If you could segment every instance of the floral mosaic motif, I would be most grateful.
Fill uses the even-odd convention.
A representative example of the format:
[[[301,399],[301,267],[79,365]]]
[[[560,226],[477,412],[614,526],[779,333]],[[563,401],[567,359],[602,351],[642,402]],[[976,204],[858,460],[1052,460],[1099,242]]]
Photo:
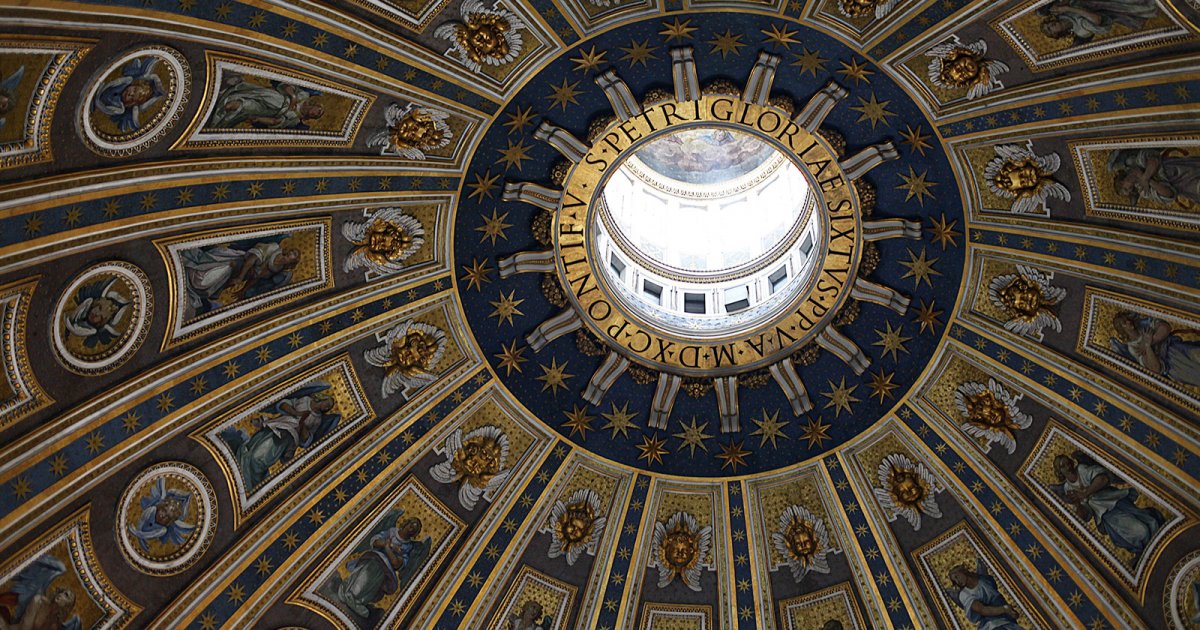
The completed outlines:
[[[964,432],[973,437],[983,440],[988,445],[999,442],[1011,455],[1016,449],[1015,431],[1029,428],[1032,423],[1032,417],[1019,409],[1016,403],[1022,399],[1022,394],[1013,394],[994,379],[989,378],[987,384],[976,382],[965,382],[955,390],[955,405],[963,420],[961,426]]]
[[[452,21],[441,25],[433,32],[436,37],[450,41],[450,47],[447,54],[453,57],[473,72],[479,72],[483,65],[499,66],[513,61],[521,52],[523,43],[520,31],[526,28],[524,21],[515,13],[501,5],[497,0],[489,10],[480,0],[467,0],[460,6],[461,21]]]
[[[700,527],[695,517],[683,511],[672,514],[665,524],[660,521],[655,523],[652,540],[653,556],[651,566],[656,566],[659,574],[658,587],[663,588],[672,583],[676,577],[688,588],[694,591],[701,591],[700,577],[703,567],[707,564],[712,545],[712,526]]]
[[[919,531],[923,517],[940,518],[942,514],[936,500],[936,495],[943,490],[925,466],[919,462],[913,462],[906,455],[899,453],[892,453],[879,463],[877,475],[880,486],[873,488],[874,495],[885,511],[889,512],[888,519],[892,522],[897,516],[902,517],[913,527],[914,531]]]
[[[831,550],[829,545],[827,529],[823,520],[801,506],[793,505],[785,509],[779,518],[779,530],[771,534],[772,543],[776,551],[789,567],[793,577],[798,584],[810,572],[829,573],[830,569],[826,556]]]
[[[133,356],[147,335],[153,310],[148,278],[142,270],[132,265],[120,262],[106,262],[91,268],[72,281],[58,301],[55,317],[56,324],[52,332],[55,350],[59,360],[75,373],[94,374],[111,371]]]
[[[208,547],[215,532],[216,502],[212,487],[198,469],[183,463],[166,463],[156,465],[142,472],[128,486],[121,500],[118,521],[119,538],[123,552],[132,565],[140,571],[154,575],[176,574],[195,563]]]
[[[964,44],[958,36],[954,34],[949,41],[937,45],[926,52],[925,56],[931,59],[928,65],[928,78],[933,85],[946,90],[966,90],[966,100],[974,100],[1004,87],[998,76],[1009,70],[1007,64],[995,59],[986,58],[987,44],[982,39],[970,44]]]
[[[882,19],[889,14],[900,0],[838,0],[838,9],[845,16],[854,19],[863,18],[873,15],[875,19]]]
[[[342,225],[342,234],[354,247],[343,263],[343,271],[350,272],[363,267],[379,276],[395,273],[404,268],[404,261],[418,251],[425,243],[426,230],[417,219],[407,214],[401,208],[389,207],[376,210],[363,221],[348,221]]]
[[[1009,318],[1004,324],[1004,329],[1017,334],[1040,338],[1043,330],[1048,327],[1059,333],[1063,327],[1055,309],[1066,297],[1066,289],[1052,285],[1053,273],[1041,271],[1027,265],[1016,265],[1017,273],[995,276],[988,284],[988,296],[994,306],[1007,314]]]
[[[584,552],[594,556],[608,519],[604,516],[598,516],[601,510],[599,495],[592,489],[582,488],[575,491],[564,503],[561,499],[556,501],[550,513],[551,526],[550,531],[552,539],[548,551],[548,557],[553,558],[565,556],[568,565],[573,565]]]
[[[436,481],[446,484],[459,484],[459,501],[463,508],[473,511],[481,498],[491,503],[501,487],[505,484],[512,472],[508,462],[510,447],[509,437],[500,429],[491,425],[485,425],[464,434],[461,428],[456,430],[448,437],[443,445],[435,449],[435,453],[445,456],[446,460],[433,466],[428,472]]]
[[[387,397],[398,391],[407,398],[411,397],[415,392],[433,382],[438,375],[432,371],[440,361],[445,352],[447,341],[445,333],[435,326],[420,322],[406,321],[392,328],[382,338],[384,345],[365,351],[364,357],[368,363],[386,370],[382,385],[382,394]]]
[[[1024,145],[999,145],[993,148],[997,155],[985,166],[984,177],[990,191],[1001,198],[1013,200],[1011,211],[1018,214],[1048,213],[1047,201],[1050,197],[1065,202],[1071,201],[1071,195],[1065,186],[1049,177],[1060,169],[1061,159],[1055,152],[1040,156],[1034,152],[1031,140]]]
[[[393,102],[385,112],[386,129],[375,134],[368,139],[367,146],[380,148],[380,154],[386,156],[397,156],[411,160],[425,160],[426,152],[445,147],[451,142],[453,135],[447,121],[448,113],[408,103],[403,107]]]

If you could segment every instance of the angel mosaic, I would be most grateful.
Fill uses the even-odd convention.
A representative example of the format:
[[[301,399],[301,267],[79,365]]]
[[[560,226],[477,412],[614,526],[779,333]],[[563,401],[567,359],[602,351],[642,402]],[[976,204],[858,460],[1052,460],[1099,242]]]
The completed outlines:
[[[967,89],[966,100],[974,100],[1004,87],[998,76],[1009,70],[1008,65],[1001,61],[986,57],[987,43],[981,39],[971,44],[964,44],[956,34],[949,41],[935,46],[926,52],[925,56],[931,58],[927,69],[929,81],[934,85],[945,90],[954,90]]]
[[[367,147],[380,147],[380,155],[392,155],[411,160],[425,160],[426,152],[446,147],[454,136],[447,122],[448,113],[408,103],[402,108],[394,102],[386,109],[385,116],[387,128],[370,137],[367,142]]]
[[[955,390],[955,405],[963,419],[962,428],[964,432],[975,438],[984,440],[987,445],[999,443],[1011,454],[1015,452],[1016,444],[1015,431],[1030,428],[1032,421],[1032,417],[1018,408],[1017,404],[1023,396],[1019,394],[1013,394],[994,379],[989,378],[987,384],[976,382],[965,382]]]
[[[1120,310],[1113,317],[1113,326],[1117,335],[1109,339],[1111,348],[1120,355],[1136,363],[1149,372],[1185,385],[1200,386],[1200,331],[1175,328],[1171,323],[1153,316],[1140,314],[1130,310]]]
[[[1112,186],[1117,195],[1127,199],[1132,206],[1143,200],[1167,206],[1173,205],[1187,209],[1194,209],[1200,206],[1200,155],[1189,154],[1185,149],[1165,147],[1122,149],[1113,151],[1106,164],[1111,177]]]
[[[178,548],[183,546],[189,537],[197,528],[196,524],[188,522],[189,512],[192,499],[192,493],[167,488],[165,476],[159,476],[150,487],[150,495],[140,499],[141,513],[136,526],[128,526],[129,532],[137,541],[140,547],[145,551],[149,551],[151,542]]]
[[[876,19],[881,19],[887,16],[900,0],[839,0],[838,7],[841,13],[847,17],[854,19],[872,16]]]
[[[1090,521],[1118,547],[1140,556],[1166,522],[1161,511],[1152,506],[1142,507],[1137,504],[1139,492],[1124,480],[1084,452],[1077,450],[1070,454],[1055,455],[1052,468],[1059,483],[1051,486],[1051,490],[1083,521]]]
[[[179,254],[183,266],[187,297],[187,318],[217,310],[251,298],[266,294],[290,283],[295,270],[302,260],[300,249],[282,244],[291,236],[288,232],[246,240],[184,249]]]
[[[1052,285],[1053,273],[1046,273],[1029,266],[1016,265],[1017,273],[999,275],[991,279],[988,285],[988,296],[993,306],[1007,314],[1009,318],[1004,324],[1005,329],[1017,334],[1039,337],[1047,326],[1056,332],[1061,332],[1062,326],[1055,308],[1066,298],[1066,289]]]
[[[665,524],[660,521],[655,523],[652,541],[653,556],[652,564],[658,568],[659,578],[657,583],[660,588],[667,587],[677,576],[685,586],[693,591],[701,591],[701,571],[708,564],[712,546],[712,526],[706,526],[701,528],[695,517],[688,513],[680,511],[672,514]]]
[[[372,627],[368,620],[383,613],[375,604],[387,596],[402,592],[427,560],[432,546],[432,539],[428,536],[421,537],[423,523],[419,518],[406,516],[403,509],[397,508],[387,512],[379,522],[355,548],[343,566],[347,574],[335,572],[321,588],[323,595],[340,604],[355,615],[360,627]]]
[[[209,129],[259,128],[264,129],[305,129],[325,115],[324,107],[317,100],[319,93],[310,88],[271,79],[270,85],[261,85],[247,80],[243,75],[230,72],[223,76],[214,107],[205,127]]]
[[[1134,32],[1142,30],[1148,21],[1160,15],[1156,0],[1053,0],[1037,10],[1041,17],[1040,28],[1043,34],[1052,39],[1069,39],[1072,46],[1087,44],[1098,38],[1109,36],[1118,25]]]
[[[315,381],[308,385],[300,388],[270,408],[259,411],[251,422],[254,429],[252,435],[236,427],[229,427],[220,432],[219,437],[232,451],[248,494],[253,492],[272,476],[272,469],[278,465],[292,462],[299,449],[305,449],[322,440],[336,429],[342,417],[337,411],[337,402],[329,382]]]
[[[942,514],[936,500],[936,495],[941,492],[942,488],[923,464],[911,461],[905,454],[893,453],[884,458],[880,463],[877,470],[878,486],[872,490],[880,505],[889,513],[889,521],[898,516],[903,517],[917,532],[920,528],[922,517],[940,518]]]
[[[9,591],[0,592],[0,629],[9,630],[83,630],[82,621],[75,609],[78,598],[74,589],[55,583],[56,579],[67,573],[67,565],[57,557],[47,554],[39,557],[18,572],[9,583]]]
[[[493,425],[485,425],[464,434],[461,428],[455,430],[440,447],[435,448],[435,453],[444,456],[446,460],[432,467],[428,472],[436,481],[446,484],[459,484],[458,499],[464,509],[473,510],[481,498],[491,503],[512,472],[508,462],[510,446],[509,438],[503,431]]]
[[[973,570],[965,564],[956,565],[949,570],[948,575],[950,586],[944,588],[946,595],[964,610],[967,620],[973,623],[978,630],[1024,630],[1017,622],[1019,615],[1015,609],[1009,605],[1000,591],[994,577],[989,574],[986,565],[982,562],[978,562]]]
[[[436,37],[450,41],[449,54],[457,59],[472,72],[479,72],[483,65],[499,66],[513,61],[521,52],[523,43],[520,31],[526,28],[524,21],[512,11],[503,7],[498,0],[489,10],[480,0],[466,0],[460,7],[461,21],[454,21],[443,24],[433,32]]]
[[[382,394],[387,397],[399,390],[406,397],[435,380],[437,375],[433,370],[444,354],[447,342],[445,333],[436,327],[422,322],[407,321],[393,327],[383,338],[384,345],[365,351],[364,357],[368,363],[386,370],[382,385]]]
[[[544,614],[544,607],[538,602],[532,599],[525,602],[518,613],[510,614],[504,630],[550,630],[553,626],[554,621],[552,617]]]
[[[551,525],[550,532],[552,537],[547,556],[553,559],[565,555],[568,566],[572,566],[584,552],[594,556],[607,521],[605,516],[600,515],[601,507],[599,495],[593,490],[586,488],[581,488],[572,493],[565,503],[560,499],[555,502],[550,515]]]
[[[66,334],[80,338],[86,350],[98,352],[109,347],[125,336],[131,324],[132,316],[129,312],[134,304],[132,298],[127,296],[121,291],[124,277],[115,275],[103,275],[92,281],[84,284],[77,289],[73,298],[75,308],[61,314]]]
[[[26,68],[22,64],[7,76],[0,79],[0,129],[3,129],[7,124],[7,115],[13,111],[17,104],[17,90],[20,85]]]
[[[822,519],[814,515],[802,506],[792,505],[783,511],[779,520],[779,530],[771,534],[771,540],[776,551],[789,567],[795,581],[799,583],[809,572],[830,573],[827,555],[831,550],[829,545],[827,529]]]
[[[121,67],[117,76],[104,83],[94,95],[91,105],[93,111],[104,116],[122,133],[132,132],[140,130],[143,123],[143,115],[153,110],[168,93],[158,73],[157,67],[161,60],[158,56],[148,55],[130,60]]]
[[[984,176],[989,190],[998,197],[1013,200],[1011,211],[1018,214],[1043,213],[1047,212],[1047,202],[1050,197],[1068,203],[1072,197],[1065,186],[1050,177],[1060,169],[1061,159],[1055,152],[1040,156],[1034,152],[1031,140],[1024,145],[1000,145],[993,147],[997,156],[990,160],[984,170]]]
[[[402,270],[404,261],[420,249],[425,243],[425,229],[418,220],[407,214],[399,207],[379,208],[363,221],[348,221],[342,225],[342,234],[355,247],[344,261],[343,268],[347,273],[364,266],[376,275],[386,275]]]

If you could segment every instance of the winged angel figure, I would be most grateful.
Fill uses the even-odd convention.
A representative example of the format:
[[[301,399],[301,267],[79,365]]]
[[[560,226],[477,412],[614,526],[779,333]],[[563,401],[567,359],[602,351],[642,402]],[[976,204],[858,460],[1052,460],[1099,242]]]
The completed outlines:
[[[1067,202],[1071,200],[1067,187],[1049,177],[1059,170],[1062,162],[1056,152],[1040,156],[1034,153],[1032,141],[1028,141],[1025,146],[1017,145],[1000,145],[993,147],[997,155],[985,167],[984,176],[990,191],[1001,198],[1014,200],[1010,210],[1016,214],[1046,213],[1048,197]]]
[[[56,578],[66,573],[67,567],[62,561],[52,555],[42,555],[22,569],[12,578],[8,592],[0,592],[0,628],[18,630],[82,630],[81,618],[74,610],[76,595],[74,590],[60,585],[51,587]]]
[[[355,247],[344,261],[343,268],[347,272],[363,267],[380,276],[397,272],[403,269],[403,262],[421,248],[425,241],[425,229],[417,219],[403,212],[401,208],[390,207],[377,209],[362,222],[348,221],[342,225],[342,234]]]
[[[405,512],[401,507],[388,511],[358,544],[344,566],[349,574],[344,578],[338,573],[333,574],[322,589],[325,595],[342,604],[356,615],[364,619],[370,618],[377,602],[388,596],[404,590],[428,557],[433,542],[430,537],[419,538],[424,524],[418,517],[404,517]]]
[[[931,59],[928,68],[928,78],[932,84],[946,90],[967,89],[966,100],[973,100],[1005,87],[997,76],[1009,70],[1008,65],[998,60],[986,57],[987,43],[981,39],[971,44],[964,44],[956,34],[950,40],[933,47],[924,54]]]
[[[408,397],[417,390],[433,382],[437,375],[432,371],[444,354],[447,342],[445,333],[432,325],[408,320],[392,328],[383,338],[384,345],[366,351],[363,356],[369,364],[387,369],[382,384],[382,393],[386,398],[401,389],[404,396]]]
[[[435,452],[446,457],[446,460],[432,467],[429,472],[436,481],[446,484],[459,483],[459,503],[467,510],[473,510],[481,497],[490,502],[512,473],[511,468],[507,467],[510,445],[508,437],[498,427],[486,425],[475,429],[464,435],[461,428],[455,430]]]
[[[462,22],[454,21],[443,24],[434,31],[434,36],[451,41],[448,54],[456,58],[472,72],[479,72],[484,64],[497,66],[512,62],[522,51],[522,38],[519,31],[527,28],[522,19],[509,9],[502,7],[498,1],[488,10],[480,0],[466,0],[460,7]]]

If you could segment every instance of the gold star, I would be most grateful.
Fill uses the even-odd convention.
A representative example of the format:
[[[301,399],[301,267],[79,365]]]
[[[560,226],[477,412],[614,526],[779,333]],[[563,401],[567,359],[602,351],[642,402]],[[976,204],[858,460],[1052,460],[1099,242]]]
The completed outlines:
[[[115,199],[110,199],[103,205],[103,213],[106,218],[110,218],[119,213],[120,202]]]
[[[532,119],[537,115],[532,111],[532,106],[528,106],[523,109],[518,105],[513,113],[508,114],[509,120],[502,124],[509,128],[508,134],[516,132],[523,132],[526,126],[531,124]]]
[[[507,297],[500,291],[498,301],[490,301],[490,303],[495,309],[488,317],[497,317],[498,321],[497,326],[506,321],[513,326],[513,315],[521,316],[524,315],[517,307],[526,300],[522,299],[515,299],[515,290],[511,290]]]
[[[261,346],[256,352],[256,357],[260,362],[265,364],[271,360],[272,353],[270,348],[266,346]]]
[[[801,77],[805,72],[809,72],[815,77],[818,71],[825,72],[824,63],[829,60],[819,57],[820,48],[815,51],[810,51],[805,47],[802,53],[798,55],[796,60],[791,64],[801,67],[800,73]]]
[[[827,432],[831,425],[823,423],[818,419],[811,419],[804,428],[800,439],[807,439],[809,448],[815,447],[821,448],[824,441],[830,438]]]
[[[298,544],[299,540],[299,536],[295,532],[289,531],[284,537],[283,544],[287,549],[291,550],[295,548]]]
[[[703,451],[707,452],[707,448],[703,441],[714,436],[704,432],[708,425],[708,421],[699,426],[696,425],[696,419],[694,415],[691,419],[690,426],[679,421],[680,426],[683,428],[683,432],[672,435],[682,440],[681,449],[685,446],[689,448],[689,456],[694,458],[694,451],[696,447],[700,447]]]
[[[566,372],[567,362],[560,366],[556,363],[556,358],[552,356],[552,361],[551,366],[539,365],[544,373],[536,379],[544,382],[542,390],[552,389],[552,394],[557,395],[558,388],[566,388],[566,381],[575,376]]]
[[[669,24],[664,21],[662,24],[664,28],[658,33],[667,38],[668,43],[678,38],[680,40],[690,38],[692,32],[698,30],[698,27],[690,26],[690,19],[681,22],[677,17],[673,23]]]
[[[200,618],[200,625],[203,630],[214,630],[217,623],[217,618],[210,613],[207,613]]]
[[[871,396],[879,396],[881,405],[887,398],[893,398],[892,390],[899,386],[892,381],[895,373],[885,373],[882,369],[876,374],[871,374],[871,380],[867,386],[872,390]]]
[[[959,232],[955,230],[957,220],[947,222],[944,212],[940,219],[931,219],[931,230],[933,234],[932,240],[942,246],[944,251],[947,247],[947,243],[951,246],[957,246],[956,237],[960,236]]]
[[[201,375],[192,381],[190,391],[194,395],[199,395],[204,393],[207,389],[207,380],[205,376]]]
[[[869,121],[873,130],[880,121],[888,126],[887,117],[897,115],[885,108],[890,104],[890,101],[878,101],[874,92],[872,92],[869,101],[857,97],[861,105],[852,107],[852,110],[860,112],[860,116],[855,122]]]
[[[235,603],[240,604],[244,600],[245,596],[244,588],[239,584],[235,584],[231,586],[227,595],[228,598]]]
[[[324,46],[328,41],[328,37],[329,37],[327,33],[321,32],[314,36],[312,40],[313,46],[319,48]]]
[[[892,329],[890,321],[885,322],[886,331],[880,331],[876,328],[874,332],[880,336],[880,340],[871,345],[883,347],[881,358],[891,352],[893,360],[898,360],[897,352],[909,353],[903,345],[912,338],[902,336],[903,323],[897,329]]]
[[[12,490],[13,494],[21,501],[33,491],[30,483],[27,478],[23,476],[19,476],[13,481]]]
[[[568,419],[563,425],[571,430],[570,435],[572,436],[577,432],[581,434],[583,440],[586,440],[586,434],[591,428],[590,424],[594,418],[588,415],[586,406],[580,407],[574,405],[572,411],[564,412]]]
[[[835,408],[835,417],[840,416],[841,411],[844,410],[848,413],[852,413],[852,404],[861,400],[852,396],[858,385],[847,387],[845,382],[845,378],[843,375],[839,384],[835,386],[831,381],[827,381],[831,391],[821,393],[830,400],[824,408]]]
[[[760,428],[750,434],[753,436],[760,436],[760,448],[764,445],[766,441],[770,440],[772,444],[773,449],[777,448],[776,440],[781,437],[785,439],[790,439],[782,430],[790,421],[779,422],[779,412],[778,408],[773,414],[768,414],[764,408],[762,420],[752,420]]]
[[[589,51],[585,51],[581,48],[577,50],[581,56],[570,60],[576,64],[575,71],[590,72],[595,70],[605,63],[604,57],[607,51],[596,52],[596,47],[593,45]]]
[[[484,224],[474,229],[483,234],[480,241],[481,243],[489,239],[494,247],[497,238],[502,238],[507,241],[507,237],[504,232],[508,228],[513,226],[504,222],[509,213],[507,212],[500,216],[494,208],[490,217],[484,217]]]
[[[490,283],[489,273],[493,270],[487,266],[487,260],[481,261],[474,257],[470,267],[463,265],[465,275],[459,280],[467,281],[467,289],[481,290],[482,283]]]
[[[906,195],[905,202],[911,199],[915,196],[923,207],[925,197],[935,198],[930,191],[938,183],[926,180],[928,169],[924,170],[918,176],[910,165],[906,176],[904,173],[899,173],[899,177],[905,182],[895,187],[906,191]]]
[[[569,84],[564,77],[561,86],[555,86],[552,90],[552,94],[544,97],[551,101],[551,108],[558,105],[564,112],[569,104],[578,104],[576,97],[582,92],[575,89],[579,84],[579,81]]]
[[[773,24],[769,30],[764,29],[760,31],[766,38],[764,41],[775,45],[782,46],[789,49],[791,44],[797,44],[801,43],[792,36],[798,32],[793,30],[790,32],[785,24],[782,28]]]
[[[64,454],[58,453],[50,462],[50,468],[53,474],[60,476],[65,472],[68,462]]]
[[[940,259],[926,259],[926,249],[923,247],[919,256],[915,255],[911,249],[907,249],[910,259],[909,261],[900,261],[900,264],[908,268],[901,278],[914,278],[914,286],[918,286],[923,279],[927,285],[931,286],[931,276],[937,275],[940,276],[940,272],[936,271],[933,266]]]
[[[853,79],[856,85],[864,81],[870,84],[869,76],[874,73],[864,64],[859,64],[857,60],[852,58],[849,64],[845,62],[840,62],[841,68],[838,72],[844,75],[849,79]]]
[[[294,349],[300,347],[303,343],[303,339],[299,332],[293,332],[288,339],[288,346]]]
[[[907,124],[905,131],[901,132],[902,141],[910,146],[910,152],[918,152],[924,157],[926,149],[931,147],[928,141],[932,137],[923,133],[920,124],[915,128]]]
[[[720,52],[723,59],[730,53],[738,54],[738,49],[745,46],[740,40],[742,36],[741,34],[734,34],[731,29],[727,29],[724,34],[717,35],[715,39],[706,42],[712,46],[711,52]]]
[[[523,372],[520,364],[528,360],[522,356],[525,347],[517,348],[517,340],[514,339],[509,347],[502,345],[502,352],[494,355],[499,361],[498,368],[504,368],[508,377],[514,369],[519,373]]]
[[[649,37],[643,42],[639,42],[635,40],[631,40],[629,47],[622,47],[620,50],[626,53],[621,59],[621,61],[628,61],[631,68],[640,63],[644,67],[648,67],[648,61],[657,58],[653,53],[656,47],[651,47]]]
[[[652,465],[655,463],[662,463],[662,456],[668,453],[667,449],[665,448],[666,440],[658,437],[657,433],[653,437],[649,436],[643,436],[643,442],[635,446],[640,451],[639,458],[647,460],[647,465]]]
[[[731,466],[735,474],[739,465],[746,465],[746,457],[752,453],[743,448],[744,441],[735,443],[731,440],[729,444],[719,444],[723,452],[714,455],[722,461],[722,470]]]
[[[157,408],[160,413],[165,413],[171,410],[174,405],[174,398],[172,392],[165,392],[156,399],[156,404]]]
[[[526,144],[523,138],[515,144],[509,139],[507,148],[496,150],[501,154],[500,158],[496,160],[496,163],[504,163],[506,171],[514,165],[518,171],[523,171],[523,161],[527,161],[531,159],[528,154],[529,149],[533,147]]]
[[[939,310],[935,310],[935,301],[932,301],[927,304],[923,299],[920,307],[919,307],[915,321],[920,324],[920,332],[924,332],[928,329],[930,332],[935,333],[937,328],[940,324],[938,317],[944,312]]]
[[[273,567],[269,558],[263,556],[256,562],[256,573],[261,576],[270,572]]]
[[[468,576],[467,580],[473,588],[478,588],[483,582],[483,577],[473,570]]]
[[[140,199],[139,205],[142,210],[148,210],[153,208],[157,203],[156,195],[153,193],[144,193]]]
[[[612,412],[600,414],[609,422],[601,428],[605,430],[612,429],[612,437],[614,440],[619,431],[624,437],[628,438],[628,430],[634,426],[633,421],[637,413],[628,411],[629,404],[627,400],[619,410],[614,403],[610,403]]]
[[[500,177],[500,174],[492,175],[489,168],[483,175],[475,174],[476,181],[472,183],[468,183],[468,187],[472,189],[468,196],[468,199],[477,197],[481,203],[484,198],[492,198],[493,194],[493,188],[495,188]]]

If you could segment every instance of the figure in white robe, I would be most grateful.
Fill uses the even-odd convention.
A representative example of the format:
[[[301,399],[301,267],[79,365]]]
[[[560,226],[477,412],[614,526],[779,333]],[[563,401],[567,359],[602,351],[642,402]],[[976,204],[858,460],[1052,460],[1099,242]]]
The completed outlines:
[[[1139,555],[1145,550],[1165,522],[1160,511],[1152,507],[1140,507],[1135,503],[1139,493],[1085,453],[1077,452],[1071,456],[1059,455],[1054,458],[1054,469],[1062,484],[1054,488],[1075,511],[1078,517],[1084,520],[1093,520],[1097,528],[1119,547]]]
[[[414,517],[405,518],[403,509],[397,508],[386,513],[379,523],[355,549],[343,568],[350,573],[343,578],[340,573],[334,574],[322,588],[323,593],[353,613],[358,626],[364,628],[376,627],[382,611],[376,604],[385,597],[403,591],[428,556],[432,544],[431,537],[418,538],[422,530],[422,521]]]
[[[329,383],[319,382],[295,392],[292,396],[277,403],[272,410],[261,412],[253,421],[256,431],[250,436],[240,430],[231,428],[221,432],[221,437],[232,449],[248,492],[253,492],[271,475],[270,470],[276,463],[292,461],[298,449],[309,447],[333,431],[342,416],[332,413],[336,403],[330,392]]]
[[[1024,630],[1016,621],[1019,615],[1005,600],[992,576],[987,573],[986,566],[978,562],[974,572],[964,565],[959,565],[950,569],[949,577],[953,586],[945,590],[949,597],[963,608],[969,621],[975,623],[978,630]]]
[[[266,293],[289,282],[300,257],[298,250],[281,246],[280,242],[284,237],[217,245],[184,250],[179,254],[184,267],[190,317],[218,309],[238,301]],[[228,287],[229,295],[221,295]]]
[[[258,85],[245,81],[241,75],[231,74],[225,78],[206,127],[224,129],[243,127],[278,129],[304,129],[310,121],[314,121],[324,116],[324,107],[313,100],[314,92],[286,83],[275,83],[269,86]]]
[[[1135,31],[1140,30],[1147,21],[1158,15],[1159,10],[1154,0],[1055,0],[1038,10],[1043,16],[1041,27],[1044,34],[1053,39],[1072,37],[1072,45],[1079,45],[1091,42],[1098,36],[1107,36],[1117,24]]]

